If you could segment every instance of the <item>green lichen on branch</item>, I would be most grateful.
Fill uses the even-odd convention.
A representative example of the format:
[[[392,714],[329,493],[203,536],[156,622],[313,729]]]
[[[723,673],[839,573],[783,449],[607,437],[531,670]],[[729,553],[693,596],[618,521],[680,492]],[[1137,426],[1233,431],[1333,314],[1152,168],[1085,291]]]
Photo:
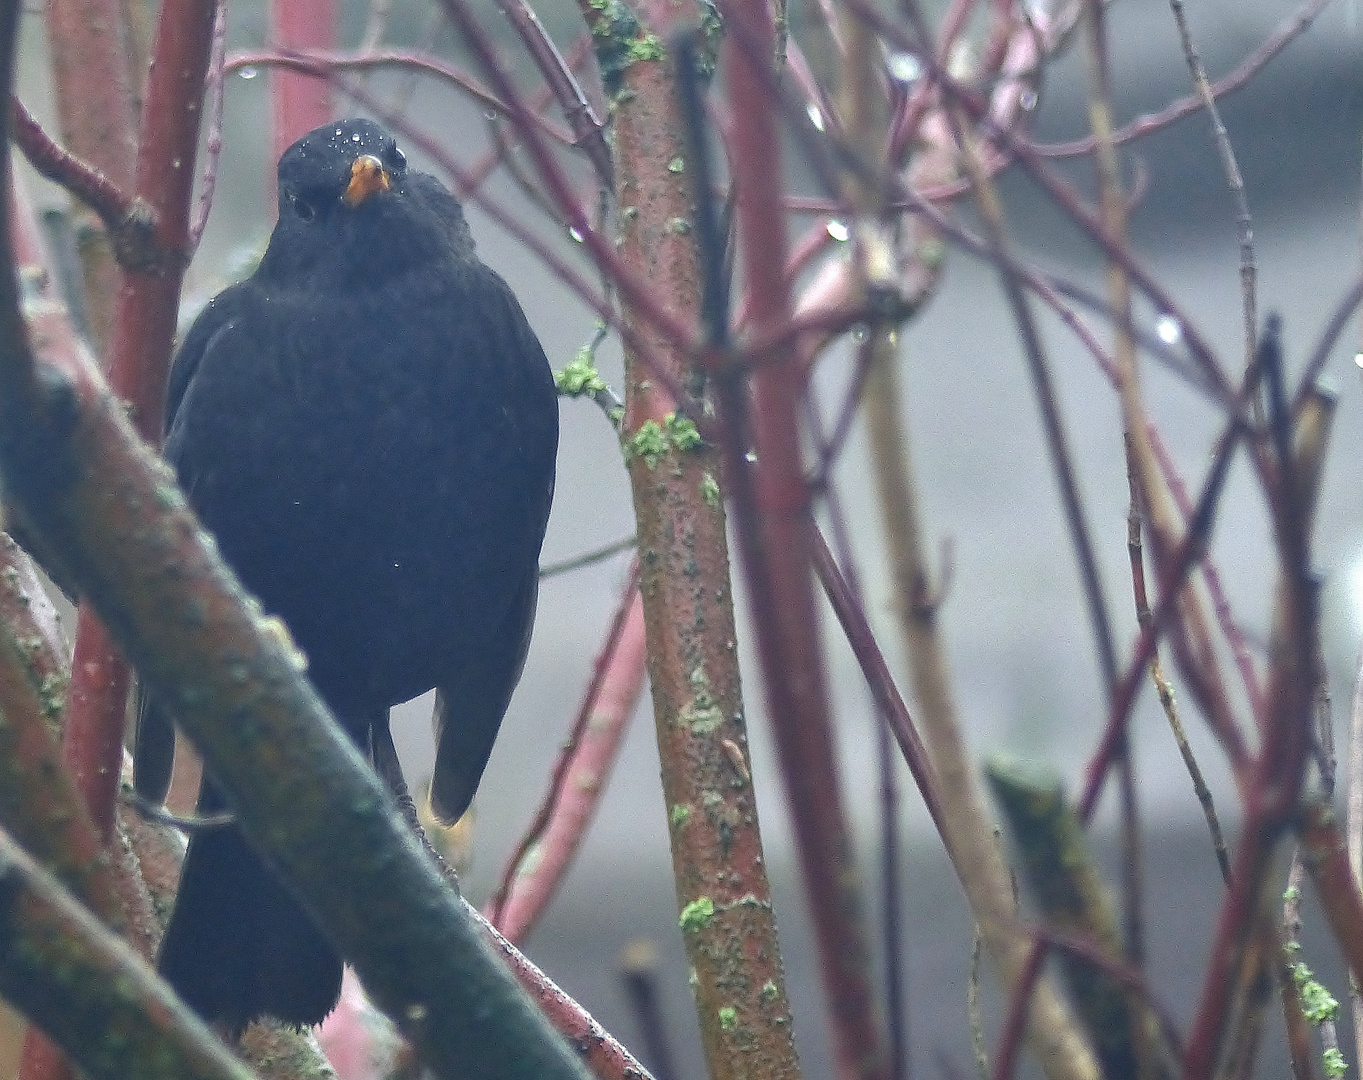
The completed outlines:
[[[575,398],[583,396],[594,396],[609,389],[607,385],[600,375],[594,363],[594,352],[590,346],[583,346],[566,366],[554,375],[557,388],[560,396]]]
[[[597,334],[593,342],[582,346],[564,368],[553,375],[560,396],[571,398],[589,397],[601,407],[618,432],[623,420],[624,410],[622,400],[601,376],[595,364],[595,351],[605,337],[605,325],[599,325]]]
[[[726,1006],[718,1009],[718,1018],[721,1029],[725,1031],[732,1031],[737,1025],[737,1010],[731,1006]]]
[[[644,28],[629,7],[620,0],[585,0],[590,12],[586,18],[592,34],[594,48],[604,88],[613,99],[621,89],[625,74],[629,67],[636,62],[661,60],[665,54],[661,39]]]
[[[1315,977],[1308,965],[1303,962],[1297,962],[1290,965],[1290,970],[1300,998],[1303,1014],[1308,1021],[1317,1026],[1323,1023],[1336,1021],[1339,1010],[1339,1002]]]
[[[707,896],[702,896],[686,904],[681,911],[679,918],[679,925],[684,932],[694,932],[702,930],[709,925],[715,914],[715,905],[713,899]]]
[[[724,715],[715,700],[704,667],[697,666],[690,672],[689,681],[693,695],[691,700],[679,711],[678,720],[689,727],[694,735],[701,736],[708,735],[719,729],[724,721]]]
[[[1346,1074],[1348,1066],[1343,1054],[1338,1048],[1332,1047],[1324,1051],[1322,1055],[1322,1068],[1325,1076],[1332,1080],[1338,1080]]]
[[[666,415],[661,424],[651,419],[643,422],[625,444],[626,460],[641,458],[650,470],[655,469],[670,449],[683,453],[700,449],[705,444],[694,422],[673,412]]]
[[[674,413],[668,413],[664,420],[664,427],[672,445],[678,450],[683,452],[699,449],[703,444],[703,440],[694,422],[688,418]]]
[[[719,507],[721,494],[719,483],[711,473],[706,472],[700,482],[700,494],[706,505],[713,509]]]
[[[654,469],[668,449],[668,441],[661,426],[655,421],[650,419],[644,422],[626,444],[626,459],[642,458],[649,469]]]

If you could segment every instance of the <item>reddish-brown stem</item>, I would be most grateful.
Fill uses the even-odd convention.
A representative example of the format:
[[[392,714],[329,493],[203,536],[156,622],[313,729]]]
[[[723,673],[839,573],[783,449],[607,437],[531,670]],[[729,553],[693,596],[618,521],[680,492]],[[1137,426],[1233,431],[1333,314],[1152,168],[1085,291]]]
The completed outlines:
[[[570,1044],[597,1080],[653,1080],[647,1069],[588,1013],[510,942],[475,909],[466,904],[465,909],[494,951],[500,955],[513,976],[537,1004],[552,1025]]]
[[[639,571],[637,562],[632,569],[572,729],[554,767],[546,797],[507,864],[501,884],[487,906],[485,916],[513,943],[522,942],[549,900],[578,847],[597,806],[627,722],[642,691],[645,668],[645,649],[642,599],[638,592]]]
[[[500,99],[458,68],[431,55],[395,49],[375,50],[359,54],[351,54],[319,49],[293,49],[275,48],[235,52],[228,58],[224,69],[229,73],[248,68],[268,66],[285,69],[302,77],[327,82],[337,74],[349,71],[366,71],[382,68],[397,68],[423,74],[447,83],[487,108],[504,114],[510,111]],[[538,126],[557,141],[569,145],[574,140],[571,133],[539,115],[539,108],[532,107],[531,112]]]
[[[751,493],[742,487],[734,494],[740,546],[748,579],[767,704],[795,827],[807,900],[812,910],[838,1068],[866,1080],[884,1080],[888,1063],[871,977],[864,909],[839,784],[812,576],[812,518],[800,447],[803,378],[793,350],[783,357],[759,357],[751,379],[753,440],[758,459]],[[745,305],[755,335],[772,334],[790,322],[780,148],[774,109],[759,106],[768,100],[770,75],[764,68],[775,40],[770,10],[762,0],[736,0],[724,7],[728,22],[743,33],[726,35],[723,50],[736,199],[739,259],[745,268]],[[748,446],[728,446],[729,462],[741,462]],[[723,407],[735,407],[732,393]],[[753,47],[735,43],[738,35]]]
[[[112,838],[123,740],[124,712],[131,679],[130,671],[101,621],[87,605],[79,609],[73,673],[67,704],[63,757],[105,844]]]
[[[65,149],[104,175],[116,188],[130,191],[136,174],[137,120],[134,85],[142,79],[142,71],[132,71],[124,6],[120,0],[54,0],[45,7],[60,138]],[[106,351],[112,336],[120,277],[107,238],[97,235],[81,246],[87,305],[95,344]]]
[[[145,109],[144,131],[137,162],[137,193],[157,214],[155,240],[159,255],[154,264],[125,270],[113,335],[109,377],[116,393],[129,403],[138,432],[152,444],[159,442],[162,406],[187,242],[189,202],[214,10],[211,4],[166,4],[159,23]],[[66,759],[105,840],[111,835],[130,673],[93,610],[81,607],[66,732]]]
[[[607,189],[613,188],[613,167],[602,125],[576,78],[527,0],[499,0],[499,6],[518,32],[573,130],[576,144],[592,162],[599,183]]]
[[[709,403],[707,384],[685,348],[628,295],[622,295],[626,323],[635,334],[626,345],[626,409],[622,425],[636,518],[649,672],[677,902],[707,1068],[712,1080],[796,1080],[799,1071],[759,823],[737,651],[720,454],[715,443],[694,439],[684,417],[703,418]],[[715,298],[701,263],[709,258],[707,204],[706,153],[688,138],[688,121],[704,111],[679,93],[694,94],[693,60],[682,43],[678,55],[635,60],[620,72],[614,124],[616,196],[623,210],[619,257],[628,278],[649,282],[660,304],[685,320],[714,322]],[[675,22],[699,18],[700,6],[648,0],[634,40],[669,34]],[[665,435],[667,449],[662,454],[637,453],[649,431]],[[591,28],[602,13],[585,3],[581,9]],[[658,373],[637,344],[643,342],[663,366]]]
[[[299,136],[333,119],[333,105],[330,85],[324,81],[312,79],[289,70],[277,70],[272,74],[273,142],[275,161]],[[269,9],[273,43],[285,50],[328,49],[334,44],[336,32],[337,0],[271,0]]]
[[[54,141],[16,96],[12,101],[14,140],[30,163],[39,174],[60,185],[98,214],[107,230],[114,232],[124,225],[134,206],[132,197],[99,168],[77,157]]]
[[[1219,99],[1244,87],[1270,62],[1311,25],[1331,0],[1306,0],[1276,31],[1262,42],[1234,71],[1210,84],[1212,99]],[[1157,112],[1139,117],[1111,134],[1114,145],[1121,145],[1167,127],[1185,117],[1202,110],[1206,105],[1199,94],[1191,94],[1175,101]],[[1042,156],[1053,157],[1077,156],[1092,153],[1096,147],[1096,140],[1090,136],[1063,143],[1035,145],[1035,151]]]
[[[1314,803],[1305,809],[1301,830],[1302,859],[1315,885],[1318,899],[1355,981],[1363,985],[1363,896],[1348,864],[1348,849],[1331,809],[1325,805]]]
[[[847,583],[821,534],[816,529],[814,537],[816,572],[862,670],[868,686],[895,738],[919,790],[931,818],[941,834],[945,835],[940,804],[935,788],[936,780],[927,751],[919,736],[863,612],[852,596]]]

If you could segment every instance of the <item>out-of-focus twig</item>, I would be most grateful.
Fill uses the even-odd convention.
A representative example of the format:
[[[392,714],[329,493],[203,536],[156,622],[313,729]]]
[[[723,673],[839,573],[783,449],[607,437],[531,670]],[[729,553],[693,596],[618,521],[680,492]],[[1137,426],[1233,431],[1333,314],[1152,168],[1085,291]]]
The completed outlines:
[[[115,189],[131,193],[136,172],[138,118],[137,89],[145,74],[134,67],[126,18],[131,9],[117,0],[58,0],[44,5],[52,67],[52,79],[61,145],[106,178]],[[75,223],[84,275],[87,308],[93,332],[93,343],[104,360],[113,335],[119,276],[110,240],[93,217],[78,213]]]
[[[509,861],[498,889],[488,903],[485,915],[512,943],[522,942],[548,903],[577,850],[594,815],[625,730],[643,688],[645,661],[643,602],[638,590],[639,571],[636,563],[629,576],[577,716],[553,770],[546,796]]]
[[[63,187],[97,214],[109,232],[115,235],[127,228],[145,229],[151,227],[150,208],[139,208],[128,191],[115,184],[107,175],[94,166],[80,159],[53,141],[16,96],[12,101],[15,141],[29,162],[39,174]]]
[[[90,1077],[112,1080],[134,1076],[148,1080],[252,1080],[252,1076],[125,943],[115,937],[10,839],[0,832],[0,986],[6,1000],[26,1012]]]
[[[458,68],[433,55],[396,49],[376,50],[353,54],[317,49],[294,49],[274,48],[234,52],[226,60],[225,69],[227,73],[258,67],[284,68],[326,83],[335,74],[351,71],[367,71],[391,67],[423,74],[449,84],[484,107],[502,114],[509,114],[510,110],[503,101]],[[537,110],[532,110],[536,124],[550,137],[563,144],[572,144],[572,135],[560,126],[540,116]]]
[[[1235,208],[1237,230],[1239,239],[1245,364],[1252,363],[1258,329],[1256,286],[1256,268],[1252,232],[1252,221],[1244,184],[1236,157],[1198,51],[1192,39],[1182,0],[1169,0],[1184,55],[1194,86],[1211,123],[1213,138]]]
[[[307,132],[333,119],[333,105],[330,85],[284,69],[272,73],[271,107],[273,159],[277,160],[294,141]],[[335,45],[339,7],[337,0],[311,0],[301,3],[290,0],[271,0],[267,6],[272,43],[285,50],[328,49]],[[269,184],[269,194],[273,198],[274,186]]]
[[[811,911],[838,1067],[863,1080],[884,1080],[889,1065],[872,981],[864,902],[840,790],[812,575],[813,521],[801,447],[803,372],[791,350],[756,353],[750,382],[751,404],[738,400],[744,389],[732,379],[719,381],[719,407],[726,426],[726,464],[770,718],[795,829],[806,898]],[[788,325],[793,312],[786,267],[782,158],[774,109],[756,107],[768,95],[775,35],[771,12],[764,0],[735,0],[721,6],[728,25],[721,52],[726,94],[739,262],[744,266],[744,303],[754,335],[769,334]],[[757,457],[755,467],[748,462],[749,436]]]
[[[1347,859],[1355,888],[1363,887],[1363,652],[1362,650],[1355,670],[1355,681],[1351,707],[1348,744],[1346,758],[1346,821]],[[1356,1046],[1363,1046],[1363,982],[1351,973],[1349,977],[1349,994]]]
[[[603,126],[577,79],[542,24],[528,0],[498,0],[498,5],[518,32],[573,130],[576,144],[593,164],[599,182],[608,190],[614,188],[612,155],[605,138]]]

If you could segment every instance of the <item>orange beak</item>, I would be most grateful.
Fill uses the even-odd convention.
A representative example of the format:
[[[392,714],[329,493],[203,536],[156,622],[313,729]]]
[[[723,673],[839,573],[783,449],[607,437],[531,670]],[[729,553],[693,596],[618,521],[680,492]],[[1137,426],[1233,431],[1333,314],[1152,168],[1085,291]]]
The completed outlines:
[[[344,202],[352,208],[356,208],[372,195],[379,191],[387,191],[390,187],[390,180],[379,159],[372,155],[362,155],[356,159],[352,166],[350,180],[343,195]]]

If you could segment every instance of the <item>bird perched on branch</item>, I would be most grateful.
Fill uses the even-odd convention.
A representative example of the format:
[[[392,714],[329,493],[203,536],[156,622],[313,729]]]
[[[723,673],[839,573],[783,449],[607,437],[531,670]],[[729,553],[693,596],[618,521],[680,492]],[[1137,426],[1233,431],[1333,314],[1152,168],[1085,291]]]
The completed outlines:
[[[432,795],[437,814],[452,821],[468,807],[524,663],[536,604],[538,559],[551,502],[558,431],[557,393],[545,355],[507,283],[479,260],[460,206],[435,178],[410,170],[390,133],[371,121],[346,120],[311,131],[284,153],[278,168],[279,220],[254,276],[220,293],[193,323],[173,363],[168,394],[165,453],[192,505],[247,588],[286,624],[308,660],[310,677],[341,725],[389,779],[401,781],[387,725],[390,706],[438,688],[437,746]],[[335,1006],[342,961],[310,918],[233,825],[194,834],[159,961],[160,971],[200,1015],[238,1031],[259,1015],[299,1024],[316,1023]],[[165,714],[148,700],[139,722],[138,786],[143,795],[164,799],[173,730]],[[209,775],[200,793],[200,811],[208,814],[230,804]]]

